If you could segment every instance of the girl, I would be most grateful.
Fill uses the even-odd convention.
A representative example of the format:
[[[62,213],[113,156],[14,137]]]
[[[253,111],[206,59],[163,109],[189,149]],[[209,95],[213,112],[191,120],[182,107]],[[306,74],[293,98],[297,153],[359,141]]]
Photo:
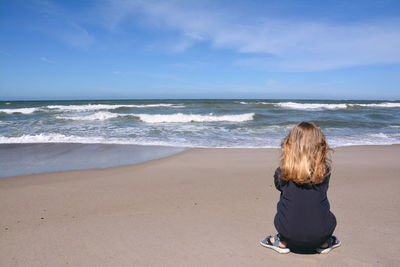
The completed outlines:
[[[336,225],[336,218],[330,211],[330,206],[327,195],[331,170],[328,155],[330,149],[320,128],[313,123],[307,122],[301,122],[292,129],[287,137],[283,140],[280,167],[275,171],[274,180],[276,188],[281,192],[279,201],[277,205],[277,213],[274,220],[274,224],[279,234],[272,236],[267,236],[260,244],[281,253],[287,253],[291,250],[300,251],[316,251],[320,253],[327,253],[341,244],[337,238],[332,235]]]

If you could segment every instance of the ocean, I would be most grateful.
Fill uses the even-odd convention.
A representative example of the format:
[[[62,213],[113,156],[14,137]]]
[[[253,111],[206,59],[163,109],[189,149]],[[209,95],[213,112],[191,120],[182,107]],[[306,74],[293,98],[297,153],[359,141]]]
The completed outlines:
[[[191,100],[176,99],[172,100],[108,100],[62,101],[0,101],[0,143],[4,149],[4,144],[67,144],[71,143],[105,145],[133,145],[136,152],[138,147],[165,147],[186,149],[195,147],[214,148],[278,148],[282,140],[292,127],[300,121],[312,121],[321,127],[331,147],[355,145],[381,145],[400,144],[400,101],[295,100],[244,99],[220,100]],[[9,157],[3,152],[2,159]],[[3,163],[2,168],[10,166]],[[7,154],[11,151],[8,145]],[[92,152],[88,149],[88,156]]]

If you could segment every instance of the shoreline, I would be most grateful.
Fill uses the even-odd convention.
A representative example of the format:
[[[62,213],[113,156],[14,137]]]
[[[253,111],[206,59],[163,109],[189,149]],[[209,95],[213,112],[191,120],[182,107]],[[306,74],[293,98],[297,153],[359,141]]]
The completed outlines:
[[[400,262],[399,220],[400,194],[399,163],[400,145],[387,146],[338,147],[333,154],[333,169],[328,196],[332,211],[336,216],[338,223],[335,233],[342,242],[342,246],[325,255],[280,254],[260,246],[258,242],[267,235],[275,233],[273,222],[279,194],[273,185],[273,174],[278,163],[279,149],[192,149],[167,157],[137,164],[100,169],[79,170],[0,178],[0,266],[28,266],[61,265],[86,266],[90,265],[149,266],[186,266],[195,264],[199,266],[264,266],[269,262],[284,266],[295,264],[301,266],[398,266]]]
[[[96,143],[18,143],[14,144],[0,144],[0,179],[14,177],[83,170],[96,170],[135,165],[154,160],[170,157],[188,150],[210,149],[245,150],[279,150],[279,147],[263,147],[259,148],[247,147],[182,147],[151,145],[114,144]],[[400,144],[378,145],[354,145],[342,146],[331,148],[332,152],[346,148],[379,147],[383,147],[400,146]],[[33,147],[33,150],[26,154],[26,147]],[[14,147],[18,151],[10,153],[9,148]],[[35,147],[39,147],[44,145],[45,149],[35,149]],[[89,155],[93,152],[98,154],[94,155]],[[128,159],[129,156],[134,157]]]
[[[22,144],[0,144],[0,178],[25,175],[48,173],[61,171],[110,168],[109,167],[129,165],[169,156],[188,149],[184,147],[151,146],[137,145],[103,144],[61,143],[26,143]]]

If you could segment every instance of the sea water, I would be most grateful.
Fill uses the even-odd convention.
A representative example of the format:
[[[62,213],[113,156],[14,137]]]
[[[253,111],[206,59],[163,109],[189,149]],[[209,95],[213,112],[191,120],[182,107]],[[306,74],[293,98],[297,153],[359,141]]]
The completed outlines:
[[[331,147],[355,145],[381,145],[400,144],[400,101],[288,100],[251,99],[213,100],[176,100],[114,100],[100,101],[96,100],[74,101],[4,101],[0,103],[0,176],[4,176],[1,170],[6,168],[14,174],[17,168],[18,174],[44,171],[45,167],[27,170],[23,168],[33,160],[32,155],[42,155],[39,160],[43,166],[60,164],[64,162],[67,169],[97,167],[103,159],[109,159],[107,166],[134,163],[181,151],[187,148],[197,147],[230,148],[276,148],[294,125],[302,121],[312,121],[321,127]],[[70,153],[61,153],[65,159],[54,163],[56,157],[49,157],[51,151],[63,151],[66,146],[26,146],[26,144],[44,144],[50,143],[62,145],[67,143],[86,144],[86,146],[69,146]],[[83,157],[93,157],[92,163],[85,165],[74,163],[67,159],[79,155]],[[107,148],[100,145],[132,145],[122,153],[116,153],[123,147],[117,146]],[[23,148],[16,146],[5,146],[5,144],[25,144]],[[153,151],[142,158],[143,150]],[[101,159],[98,152],[99,148],[103,152]],[[14,154],[14,161],[7,160]],[[112,156],[121,154],[120,158]],[[170,148],[169,153],[164,148]],[[71,150],[78,149],[79,153]],[[151,158],[151,154],[158,155]]]
[[[293,100],[114,100],[112,101],[54,101],[0,102],[0,144],[19,143],[90,143],[152,145],[187,147],[216,147],[241,148],[278,147],[282,139],[294,125],[301,121],[311,121],[319,125],[323,130],[331,147],[354,145],[387,145],[400,143],[400,101],[339,101]]]

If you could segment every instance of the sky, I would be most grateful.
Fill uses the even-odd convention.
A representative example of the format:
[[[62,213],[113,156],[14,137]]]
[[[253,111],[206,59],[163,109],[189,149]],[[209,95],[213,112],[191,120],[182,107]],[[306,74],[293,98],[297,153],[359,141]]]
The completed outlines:
[[[299,0],[255,1],[209,1],[205,0],[169,1],[102,0],[96,1],[71,1],[0,0],[0,100],[99,99],[233,98],[292,99],[380,99],[393,100],[400,99],[400,1],[395,0],[313,1]]]

